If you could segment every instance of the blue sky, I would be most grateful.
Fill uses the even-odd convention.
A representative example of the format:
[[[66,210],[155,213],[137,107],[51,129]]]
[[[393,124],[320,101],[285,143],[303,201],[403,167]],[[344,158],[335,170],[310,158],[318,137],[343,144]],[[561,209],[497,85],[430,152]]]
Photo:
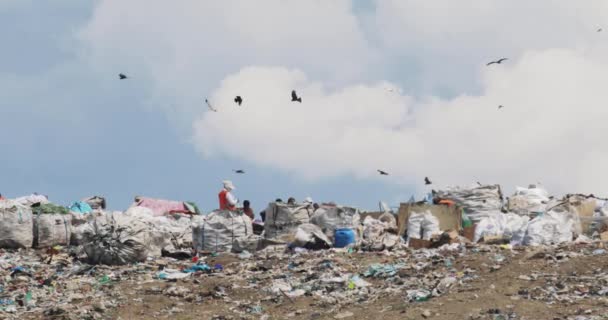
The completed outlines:
[[[270,199],[294,196],[301,199],[309,195],[319,200],[334,201],[375,208],[378,200],[408,190],[398,186],[345,176],[324,179],[317,181],[303,181],[288,173],[265,166],[258,166],[243,159],[224,157],[203,158],[169,121],[164,111],[146,108],[149,82],[136,76],[132,81],[118,82],[116,75],[124,70],[110,69],[104,74],[93,70],[79,59],[74,33],[85,25],[93,13],[95,1],[49,2],[28,2],[0,5],[0,34],[4,43],[0,55],[0,81],[7,89],[0,92],[0,135],[2,182],[0,192],[11,197],[37,192],[48,194],[52,201],[64,204],[95,193],[106,196],[112,209],[125,209],[136,195],[196,201],[205,211],[217,207],[217,195],[223,179],[232,179],[239,189],[235,192],[241,200],[250,199],[259,212]],[[246,168],[245,176],[234,176],[231,168]]]
[[[0,191],[9,198],[36,192],[48,194],[53,202],[64,204],[94,194],[106,196],[112,209],[125,209],[136,195],[196,201],[206,212],[215,208],[222,179],[233,179],[239,200],[250,199],[257,212],[274,198],[305,197],[375,209],[380,199],[394,205],[427,191],[421,180],[429,174],[439,187],[476,182],[501,183],[506,190],[540,180],[553,192],[605,192],[603,166],[608,154],[602,147],[605,92],[600,84],[608,67],[608,47],[596,28],[608,19],[608,6],[599,0],[580,8],[569,2],[540,1],[543,5],[532,5],[524,1],[465,1],[456,6],[449,1],[286,1],[270,0],[255,2],[232,0],[223,2],[186,0],[175,2],[134,0],[62,1],[29,1],[0,0],[0,35],[4,42],[0,54],[0,171]],[[485,68],[485,62],[505,55],[511,59],[503,67]],[[297,88],[305,101],[299,106],[288,101],[291,88]],[[231,103],[235,93],[245,96],[245,106],[239,110]],[[203,98],[210,98],[221,112],[207,112]],[[390,177],[379,177],[374,170],[381,168],[393,173]],[[246,169],[247,175],[234,176],[232,168]],[[127,73],[133,79],[118,81],[119,72]],[[497,117],[496,105],[508,106]],[[577,118],[572,117],[572,105],[577,105]],[[504,26],[515,17],[518,25]],[[546,162],[546,154],[559,155]]]

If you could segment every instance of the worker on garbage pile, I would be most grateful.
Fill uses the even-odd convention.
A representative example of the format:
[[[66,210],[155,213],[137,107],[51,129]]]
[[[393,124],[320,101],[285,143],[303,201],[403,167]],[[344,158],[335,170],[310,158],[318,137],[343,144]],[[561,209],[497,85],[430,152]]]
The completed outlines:
[[[243,203],[243,213],[246,215],[253,221],[255,217],[254,216],[254,212],[252,208],[250,206],[250,202],[249,200],[245,200]]]
[[[296,201],[294,197],[289,197],[287,203],[289,205],[295,205],[296,203]]]
[[[219,198],[219,202],[220,210],[228,210],[232,211],[236,209],[236,206],[238,202],[237,198],[233,195],[231,191],[232,191],[236,188],[230,180],[224,180],[223,183],[223,188],[220,192],[218,196]]]
[[[0,200],[6,200],[2,195],[0,192]]]

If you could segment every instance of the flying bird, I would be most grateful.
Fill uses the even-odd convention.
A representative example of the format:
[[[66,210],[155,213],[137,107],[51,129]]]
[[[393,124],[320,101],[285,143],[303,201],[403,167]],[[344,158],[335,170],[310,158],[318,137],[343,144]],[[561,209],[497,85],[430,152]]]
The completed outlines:
[[[242,97],[240,96],[236,96],[234,100],[236,104],[237,103],[240,107],[243,101]]]
[[[291,95],[292,100],[290,101],[294,102],[296,101],[301,103],[302,102],[302,98],[297,96],[296,91],[294,90],[292,90]]]
[[[386,172],[381,170],[377,170],[380,175],[387,175],[388,177],[389,173]]]
[[[425,176],[424,182],[425,180],[425,185],[431,185],[432,183],[427,176],[426,178]]]
[[[500,64],[504,61],[508,60],[508,58],[501,58],[501,59],[494,61],[492,61],[486,64],[486,66],[489,66],[493,64]]]
[[[121,73],[119,75],[119,79],[121,80],[128,79],[128,78],[125,74]]]
[[[601,28],[597,29],[597,32],[602,32],[602,30],[604,29]]]
[[[214,109],[208,100],[209,99],[205,99],[205,101],[209,109],[214,112],[217,112],[217,109]]]
[[[504,106],[503,105],[499,105],[498,108],[499,109],[504,108]]]
[[[236,170],[232,170],[236,173],[239,174],[245,174],[245,171],[240,169]]]

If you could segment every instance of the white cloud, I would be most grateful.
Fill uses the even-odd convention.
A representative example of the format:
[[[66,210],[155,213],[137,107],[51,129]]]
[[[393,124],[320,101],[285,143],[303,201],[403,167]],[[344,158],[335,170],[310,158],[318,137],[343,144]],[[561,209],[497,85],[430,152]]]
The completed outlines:
[[[492,0],[488,1],[466,0],[457,2],[448,0],[424,1],[377,0],[374,18],[370,24],[379,40],[383,51],[402,60],[417,65],[415,81],[409,83],[413,89],[422,90],[427,93],[441,90],[456,93],[481,88],[481,83],[475,71],[487,61],[506,56],[516,60],[528,51],[555,48],[591,48],[606,41],[606,34],[596,32],[596,28],[603,27],[608,30],[608,2],[600,0],[577,2],[559,0],[517,1]]]
[[[608,109],[602,106],[602,101],[608,101],[608,91],[603,89],[602,78],[608,71],[608,65],[579,51],[564,49],[551,49],[528,53],[510,66],[483,70],[483,94],[478,96],[463,95],[449,100],[434,98],[419,100],[385,91],[389,84],[381,83],[368,86],[350,86],[331,92],[318,83],[307,79],[303,72],[277,68],[251,67],[227,77],[214,96],[215,103],[221,105],[220,113],[206,113],[195,125],[196,146],[207,155],[223,154],[294,172],[306,178],[346,174],[367,177],[376,176],[375,169],[382,168],[391,172],[393,181],[420,181],[428,174],[438,185],[471,183],[475,181],[504,183],[508,188],[518,184],[541,181],[556,192],[577,191],[605,192],[603,183],[608,175],[602,172],[600,164],[608,161],[608,149],[602,151],[603,124],[608,117]],[[289,93],[293,87],[300,92],[304,100],[302,104],[290,102]],[[246,101],[240,108],[231,101],[236,93],[242,95]],[[499,104],[505,105],[505,109],[497,110]]]
[[[608,19],[608,5],[603,0],[578,4],[568,1],[460,1],[376,1],[376,12],[364,21],[353,15],[350,1],[221,1],[183,1],[179,2],[102,0],[81,37],[87,45],[86,57],[102,69],[124,70],[153,81],[157,94],[152,100],[172,101],[186,120],[195,115],[193,143],[206,156],[229,156],[293,172],[309,180],[328,175],[351,174],[363,178],[374,177],[378,167],[392,172],[387,181],[412,183],[428,175],[440,185],[469,183],[475,181],[504,183],[506,187],[540,180],[553,191],[591,191],[602,194],[607,174],[602,173],[602,164],[608,160],[608,152],[602,149],[603,123],[608,114],[602,104],[608,97],[601,84],[608,68],[608,38],[594,30]],[[210,97],[220,113],[202,113],[204,96]],[[410,84],[401,88],[406,95],[387,92],[384,88],[399,82]],[[504,56],[511,58],[505,65],[485,67],[486,61]],[[290,90],[296,89],[303,97],[303,104],[290,102]],[[237,93],[246,99],[241,108],[231,101]],[[450,92],[449,98],[437,93]],[[497,111],[499,103],[506,107]]]
[[[134,78],[150,78],[154,80],[156,98],[179,109],[186,119],[200,112],[204,99],[226,75],[249,65],[276,65],[301,68],[316,77],[338,84],[357,79],[367,72],[375,72],[372,62],[375,58],[375,52],[367,45],[348,0],[327,1],[315,0],[308,1],[282,0],[244,1],[228,0],[219,2],[211,1],[187,0],[176,2],[141,0],[128,1],[116,0],[101,0],[98,5],[88,26],[79,34],[87,49],[85,53],[89,60],[104,72],[117,73],[121,71],[132,74]]]

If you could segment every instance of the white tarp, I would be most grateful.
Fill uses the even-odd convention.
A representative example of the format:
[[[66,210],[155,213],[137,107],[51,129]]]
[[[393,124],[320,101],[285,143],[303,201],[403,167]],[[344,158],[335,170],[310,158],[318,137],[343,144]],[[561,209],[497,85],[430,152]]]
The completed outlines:
[[[201,246],[194,249],[212,252],[228,252],[232,251],[235,244],[240,244],[234,248],[234,250],[241,249],[247,238],[253,236],[252,220],[249,217],[239,212],[223,210],[220,210],[209,213],[202,222],[202,226],[197,226],[198,230],[200,227],[200,239],[193,241]]]
[[[29,207],[22,205],[15,201],[11,200],[0,201],[0,248],[28,248],[32,247],[33,241],[33,232],[32,211]]]
[[[360,217],[358,209],[344,206],[322,206],[314,212],[310,219],[310,223],[314,224],[320,227],[329,239],[334,239],[334,234],[336,229],[345,228],[349,228],[354,229],[357,237],[359,236],[358,232],[360,232]]]
[[[494,215],[502,209],[502,194],[499,185],[487,185],[468,188],[456,187],[452,187],[442,191],[437,191],[436,195],[442,198],[451,199],[464,209],[468,217],[475,223],[479,222],[482,218]]]
[[[34,247],[37,248],[47,248],[56,245],[70,245],[71,227],[71,214],[34,214],[33,219]]]
[[[430,240],[433,235],[441,233],[439,226],[439,220],[428,210],[421,212],[411,212],[410,217],[409,215],[407,230],[408,238]]]
[[[363,233],[361,247],[364,249],[372,251],[380,251],[392,248],[399,243],[400,237],[396,234],[397,228],[395,216],[389,213],[384,213],[377,219],[370,216],[366,217],[363,222]]]
[[[266,219],[264,223],[264,238],[269,239],[274,239],[288,241],[287,238],[291,238],[296,231],[299,225],[309,222],[314,209],[311,204],[295,205],[290,205],[282,203],[270,203],[266,210]]]

